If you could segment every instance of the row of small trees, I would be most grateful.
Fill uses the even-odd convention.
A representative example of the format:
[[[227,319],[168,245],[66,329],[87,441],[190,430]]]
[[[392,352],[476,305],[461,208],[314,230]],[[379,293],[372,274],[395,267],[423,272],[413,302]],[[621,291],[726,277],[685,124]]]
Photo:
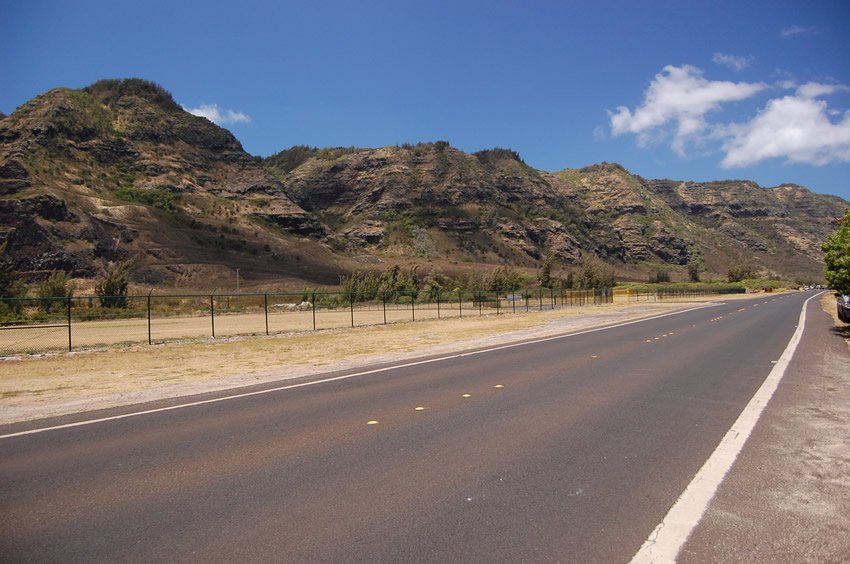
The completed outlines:
[[[458,294],[461,290],[472,292],[495,292],[501,294],[511,293],[536,284],[546,288],[582,289],[611,288],[616,284],[614,270],[598,259],[588,256],[583,259],[576,270],[568,273],[565,277],[554,276],[552,272],[554,265],[552,260],[546,259],[536,277],[517,269],[507,266],[501,266],[486,272],[476,270],[450,277],[437,270],[433,270],[424,275],[419,272],[419,266],[406,269],[396,265],[385,271],[358,271],[341,279],[341,292],[356,301],[366,301],[384,298],[393,299],[402,296],[434,300],[439,296]]]

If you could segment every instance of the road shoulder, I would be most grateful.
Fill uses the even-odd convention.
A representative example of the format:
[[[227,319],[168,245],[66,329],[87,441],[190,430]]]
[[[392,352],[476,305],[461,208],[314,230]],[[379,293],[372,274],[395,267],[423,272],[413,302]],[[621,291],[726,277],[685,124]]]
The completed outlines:
[[[842,561],[850,554],[850,391],[850,351],[834,320],[814,299],[809,305],[806,325],[802,340],[773,398],[693,533],[679,555],[679,562],[704,562],[775,561],[779,562]]]

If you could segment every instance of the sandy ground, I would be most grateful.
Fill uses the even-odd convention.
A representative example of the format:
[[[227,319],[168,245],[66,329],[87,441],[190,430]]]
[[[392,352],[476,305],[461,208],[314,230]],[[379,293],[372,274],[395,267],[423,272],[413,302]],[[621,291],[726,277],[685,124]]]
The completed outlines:
[[[654,303],[594,305],[549,311],[422,321],[410,323],[283,334],[267,337],[230,338],[150,346],[146,344],[117,349],[14,358],[0,359],[0,424],[29,420],[299,377],[434,354],[438,354],[601,326],[671,311],[695,307],[695,303]]]

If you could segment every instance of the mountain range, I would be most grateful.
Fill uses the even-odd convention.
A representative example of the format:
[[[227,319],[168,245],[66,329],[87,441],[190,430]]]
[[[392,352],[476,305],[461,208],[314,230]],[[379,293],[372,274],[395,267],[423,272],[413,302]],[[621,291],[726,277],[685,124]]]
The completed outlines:
[[[792,183],[766,188],[746,180],[700,182],[642,178],[611,162],[551,173],[528,166],[514,150],[498,148],[469,154],[444,141],[370,149],[293,147],[266,158],[249,155],[229,131],[184,110],[163,87],[141,79],[104,80],[82,89],[57,88],[34,98],[0,120],[0,242],[6,242],[6,261],[31,281],[58,269],[86,279],[100,276],[114,261],[133,260],[136,283],[191,288],[229,288],[239,268],[244,283],[259,288],[274,285],[331,285],[353,270],[383,270],[394,264],[423,265],[449,273],[506,265],[533,271],[547,259],[566,273],[586,255],[595,255],[615,268],[619,279],[645,280],[647,273],[664,268],[681,280],[689,264],[703,264],[707,276],[725,276],[730,266],[745,264],[761,274],[818,281],[822,276],[821,244],[850,203],[838,197],[818,194]]]

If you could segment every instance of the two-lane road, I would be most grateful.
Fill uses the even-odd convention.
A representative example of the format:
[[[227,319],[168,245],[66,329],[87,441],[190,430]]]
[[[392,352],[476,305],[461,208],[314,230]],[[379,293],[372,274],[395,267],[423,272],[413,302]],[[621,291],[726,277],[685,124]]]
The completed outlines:
[[[638,549],[703,464],[770,371],[794,332],[806,293],[741,300],[602,330],[481,351],[352,376],[296,386],[285,384],[275,391],[15,436],[0,428],[0,559],[6,561],[39,560],[61,561],[242,560],[309,561],[627,561]]]

